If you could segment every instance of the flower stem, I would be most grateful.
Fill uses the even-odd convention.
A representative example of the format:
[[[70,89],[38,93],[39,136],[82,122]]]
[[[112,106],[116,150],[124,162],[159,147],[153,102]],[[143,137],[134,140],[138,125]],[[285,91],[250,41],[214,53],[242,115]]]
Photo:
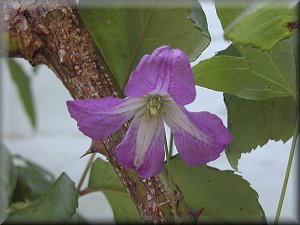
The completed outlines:
[[[277,209],[274,224],[276,225],[278,224],[281,212],[284,199],[288,182],[291,168],[295,150],[296,146],[297,139],[299,127],[298,121],[299,123],[299,115],[297,115],[296,126],[294,131],[292,144],[291,148],[288,162],[285,175],[283,184],[281,192],[280,198]],[[298,111],[297,114],[299,113]]]
[[[167,166],[169,182],[169,186],[171,194],[172,207],[173,207],[174,222],[177,223],[177,212],[176,208],[174,195],[173,184],[172,174],[170,160],[171,156],[170,158],[170,152],[169,154],[167,142],[166,135],[165,136],[165,149],[167,162]]]
[[[173,143],[174,141],[173,134],[171,131],[170,133],[169,148],[169,153],[170,159],[172,157],[173,153]]]
[[[96,155],[96,153],[95,153],[91,154],[91,155],[87,164],[81,177],[78,184],[77,189],[79,192],[82,186],[86,176],[87,176],[87,174],[92,165],[94,159]]]

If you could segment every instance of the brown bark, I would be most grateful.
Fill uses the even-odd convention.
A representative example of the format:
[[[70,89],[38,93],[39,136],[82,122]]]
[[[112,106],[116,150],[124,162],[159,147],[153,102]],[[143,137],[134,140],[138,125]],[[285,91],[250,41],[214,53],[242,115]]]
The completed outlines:
[[[69,91],[71,95],[74,99],[80,99],[99,98],[111,95],[117,97],[122,97],[119,88],[116,86],[111,73],[90,35],[83,25],[79,13],[73,1],[65,1],[63,6],[59,0],[38,0],[22,1],[10,0],[8,1],[0,1],[2,20],[4,20],[2,27],[2,31],[4,38],[4,47],[1,51],[0,54],[6,54],[11,57],[21,57],[28,60],[33,65],[44,64],[51,68]],[[114,156],[114,150],[116,146],[123,138],[128,128],[128,124],[126,124],[119,130],[103,141],[106,151],[106,155],[131,196],[144,222],[152,223],[173,222],[173,216],[170,198],[167,187],[159,177],[154,177],[147,179],[141,179],[134,173],[119,165]],[[180,190],[177,187],[175,198],[177,199],[176,204],[178,212],[179,221],[191,222],[191,217]]]

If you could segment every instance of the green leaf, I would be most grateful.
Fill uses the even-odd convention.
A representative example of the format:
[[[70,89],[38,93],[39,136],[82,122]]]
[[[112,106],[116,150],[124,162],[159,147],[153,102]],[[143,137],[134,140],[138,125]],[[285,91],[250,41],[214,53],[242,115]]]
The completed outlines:
[[[112,208],[114,213],[115,219],[117,223],[132,222],[142,222],[139,214],[128,193],[113,169],[110,163],[104,161],[99,158],[94,162],[91,170],[88,187],[94,190],[101,191],[104,193]]]
[[[23,105],[28,117],[29,117],[32,127],[36,127],[36,117],[34,104],[32,96],[32,93],[30,85],[30,80],[28,76],[21,66],[14,60],[12,59],[7,59],[7,64],[14,82],[15,82],[17,88]]]
[[[74,185],[74,183],[67,175],[63,173],[55,182],[41,197],[34,201],[29,204],[25,204],[26,207],[13,211],[9,215],[9,216],[5,222],[10,223],[64,223],[68,221],[72,216],[74,214],[78,204],[78,193]]]
[[[87,27],[110,69],[118,82],[121,88],[124,88],[127,80],[141,58],[145,54],[149,54],[156,48],[163,45],[169,45],[174,48],[179,48],[186,52],[189,56],[191,61],[195,60],[210,43],[210,36],[207,27],[207,23],[205,15],[198,1],[194,0],[189,0],[175,1],[150,1],[146,0],[140,1],[135,1],[133,6],[126,6],[126,2],[118,0],[113,0],[107,7],[88,6],[89,1],[80,1],[80,13],[86,27]]]
[[[242,57],[242,55],[240,51],[238,46],[232,44],[225,49],[218,52],[217,53],[215,56],[224,56],[228,55],[226,56]]]
[[[246,100],[232,95],[224,95],[224,99],[228,113],[228,127],[234,138],[226,150],[226,155],[232,167],[237,170],[238,165],[238,161],[240,158],[242,153],[247,153],[259,146],[265,145],[269,140],[273,140],[277,141],[281,140],[285,142],[293,135],[294,127],[295,127],[297,111],[294,99],[290,97],[274,98],[263,101]]]
[[[186,165],[178,156],[171,158],[171,162],[173,178],[183,193],[185,201],[193,210],[204,209],[198,221],[201,223],[235,223],[239,222],[256,223],[265,223],[265,217],[264,212],[258,201],[258,196],[255,190],[251,188],[249,183],[241,177],[228,170],[224,171],[205,165],[191,166]]]
[[[234,19],[235,19],[243,12],[252,1],[250,0],[233,0],[229,1],[219,0],[215,0],[215,3],[217,15],[220,20],[221,23],[224,30]]]
[[[296,66],[294,54],[296,47],[295,37],[290,38],[280,42],[269,52],[262,52],[254,48],[246,47],[242,48],[238,48],[234,51],[232,45],[229,50],[225,51],[209,59],[202,61],[197,65],[193,67],[196,80],[196,84],[204,87],[234,95],[247,99],[258,100],[263,100],[275,97],[292,96],[296,99],[296,90],[295,86],[296,80]],[[220,54],[235,54],[233,55],[222,55]],[[236,53],[239,52],[240,56]]]
[[[16,168],[13,163],[12,158],[9,152],[5,146],[0,141],[0,225],[6,219],[7,215],[7,208],[10,204],[12,195],[17,181],[17,172]]]
[[[13,201],[17,202],[22,201],[26,199],[31,201],[37,198],[47,190],[51,186],[54,181],[54,176],[49,172],[38,165],[26,159],[19,156],[15,156],[15,158],[21,161],[23,165],[17,167],[18,171],[18,179],[16,187],[13,196]]]
[[[295,10],[294,10],[288,5],[292,2],[286,1],[257,1],[253,3],[237,18],[225,29],[225,37],[235,43],[243,45],[249,45],[257,47],[263,50],[269,50],[277,43],[281,40],[285,39],[291,36],[296,33],[297,29],[292,29],[292,24],[298,23],[298,21]]]

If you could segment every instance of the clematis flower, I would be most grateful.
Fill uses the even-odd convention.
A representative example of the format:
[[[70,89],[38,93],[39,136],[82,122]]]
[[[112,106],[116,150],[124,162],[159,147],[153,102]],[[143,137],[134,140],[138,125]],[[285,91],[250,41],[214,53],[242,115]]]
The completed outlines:
[[[174,136],[174,141],[180,156],[188,165],[203,164],[216,159],[232,139],[230,133],[224,126],[220,118],[208,112],[190,112],[183,106],[194,101],[196,94],[194,77],[188,58],[180,49],[172,49],[168,46],[163,46],[158,48],[150,55],[143,56],[134,72],[133,71],[125,88],[125,93],[128,97],[124,99],[109,97],[98,99],[67,101],[68,109],[71,115],[78,123],[79,129],[86,135],[95,140],[102,140],[120,128],[124,123],[133,118],[129,128],[123,140],[116,148],[115,156],[119,163],[125,167],[134,170],[143,178],[148,178],[159,174],[162,170],[165,156],[164,149],[164,122],[169,126]]]

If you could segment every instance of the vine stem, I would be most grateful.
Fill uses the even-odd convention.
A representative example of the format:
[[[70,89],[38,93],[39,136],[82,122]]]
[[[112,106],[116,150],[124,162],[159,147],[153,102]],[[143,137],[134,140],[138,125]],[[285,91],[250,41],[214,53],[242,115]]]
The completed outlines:
[[[177,212],[176,208],[174,195],[173,184],[172,174],[170,160],[171,157],[169,152],[168,147],[166,135],[165,133],[165,149],[167,162],[167,166],[169,182],[169,187],[171,194],[171,198],[173,210],[174,220],[176,224],[177,222]]]
[[[292,165],[294,155],[296,147],[297,138],[298,134],[299,126],[298,121],[299,123],[299,111],[297,111],[297,113],[296,126],[294,131],[292,144],[291,148],[288,162],[285,175],[283,184],[279,201],[276,213],[274,224],[276,225],[278,224],[282,208],[283,203],[285,196],[287,186],[289,178],[290,172]]]
[[[80,193],[80,190],[87,175],[89,170],[91,167],[94,159],[96,155],[96,153],[95,153],[91,154],[91,155],[87,164],[79,181],[77,188],[77,189]]]
[[[170,159],[172,157],[173,153],[173,145],[174,141],[173,134],[170,130],[169,148],[169,153]]]

